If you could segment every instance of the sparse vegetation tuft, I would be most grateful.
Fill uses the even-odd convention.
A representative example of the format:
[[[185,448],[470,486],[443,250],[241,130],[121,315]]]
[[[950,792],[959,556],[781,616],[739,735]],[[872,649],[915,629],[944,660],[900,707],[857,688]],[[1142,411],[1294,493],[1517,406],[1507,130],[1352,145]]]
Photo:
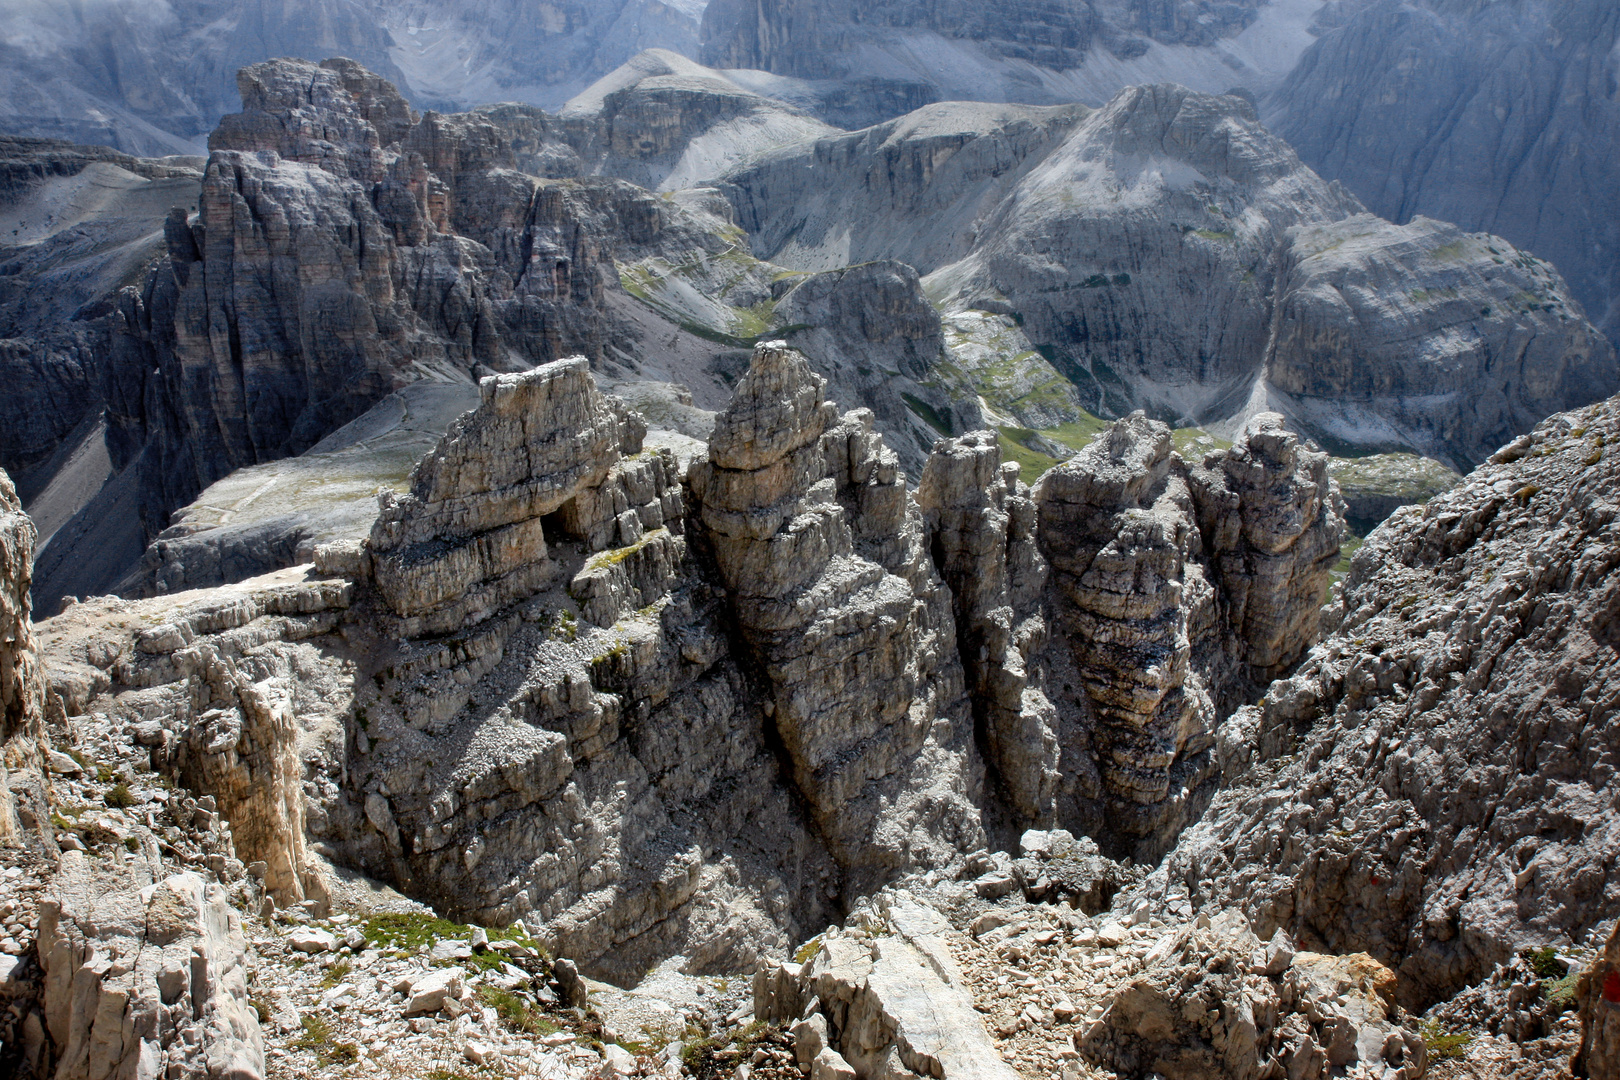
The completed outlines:
[[[484,1004],[494,1009],[501,1021],[510,1031],[542,1037],[555,1033],[559,1028],[542,1013],[534,1004],[515,992],[488,985],[479,988],[478,996]]]
[[[1421,1034],[1431,1060],[1450,1060],[1463,1058],[1466,1054],[1468,1045],[1473,1041],[1473,1034],[1465,1032],[1450,1032],[1436,1022],[1428,1021],[1420,1025]]]

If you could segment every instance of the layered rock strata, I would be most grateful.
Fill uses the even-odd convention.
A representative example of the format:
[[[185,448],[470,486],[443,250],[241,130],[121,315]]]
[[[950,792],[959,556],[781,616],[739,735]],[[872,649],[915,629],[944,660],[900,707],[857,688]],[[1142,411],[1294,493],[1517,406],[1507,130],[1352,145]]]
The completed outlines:
[[[824,382],[800,355],[779,342],[759,346],[729,408],[718,416],[707,462],[693,466],[690,486],[742,633],[769,679],[771,721],[792,762],[794,778],[841,863],[859,867],[858,879],[872,882],[941,841],[971,843],[978,824],[965,790],[972,781],[966,751],[965,703],[948,602],[924,545],[920,519],[906,494],[904,476],[863,409],[840,417],[834,404],[823,399]],[[928,805],[929,829],[914,836],[879,827],[881,813],[894,802]],[[915,765],[929,743],[946,754],[926,777]]]
[[[584,357],[547,365],[521,375],[493,377],[482,382],[480,407],[456,422],[439,445],[414,468],[410,493],[397,499],[386,493],[369,545],[376,585],[386,602],[405,622],[401,629],[407,638],[457,630],[538,591],[555,572],[547,556],[544,517],[561,512],[559,531],[594,540],[593,549],[607,546],[608,538],[628,545],[666,522],[659,490],[645,508],[616,506],[611,495],[597,493],[623,455],[640,454],[645,422],[596,390]],[[659,469],[658,488],[667,480]]]
[[[1611,739],[1615,694],[1613,569],[1620,555],[1613,497],[1620,406],[1614,400],[1551,418],[1498,452],[1459,486],[1424,505],[1398,510],[1358,551],[1331,618],[1339,624],[1288,679],[1273,684],[1259,705],[1238,709],[1219,731],[1219,750],[1228,784],[1202,822],[1183,836],[1167,867],[1170,878],[1204,899],[1240,898],[1263,937],[1281,925],[1315,949],[1369,952],[1400,974],[1405,1002],[1426,1005],[1479,981],[1521,947],[1579,941],[1614,912],[1603,891],[1613,839]]]
[[[516,371],[578,353],[617,372],[644,354],[639,328],[610,312],[613,300],[625,300],[615,259],[658,255],[678,263],[694,250],[714,254],[735,246],[729,229],[621,180],[589,179],[575,144],[589,151],[602,118],[593,115],[567,122],[525,106],[499,106],[469,114],[416,116],[393,86],[350,61],[316,63],[285,60],[252,65],[241,73],[243,112],[220,123],[193,215],[180,207],[161,225],[164,260],[137,287],[100,298],[107,321],[84,347],[94,353],[90,382],[106,407],[111,468],[139,511],[143,544],[165,529],[169,514],[231,471],[301,453],[408,382],[426,378],[470,383],[491,372]],[[705,131],[701,115],[670,135],[680,145]]]
[[[1295,608],[1327,584],[1319,550],[1337,537],[1337,506],[1319,460],[1268,418],[1191,472],[1172,451],[1167,426],[1133,416],[1030,490],[989,431],[939,443],[914,497],[867,409],[840,414],[806,359],[780,342],[758,346],[730,407],[717,415],[707,454],[684,474],[670,452],[641,450],[642,420],[598,389],[583,358],[483,379],[479,407],[457,421],[415,468],[408,494],[388,495],[368,540],[317,547],[314,564],[228,587],[159,599],[81,604],[58,619],[95,622],[53,665],[53,684],[68,713],[122,716],[177,780],[213,792],[236,846],[276,904],[326,900],[315,852],[383,877],[455,915],[497,925],[521,917],[587,972],[626,981],[678,950],[694,971],[730,971],[825,926],[840,905],[908,872],[954,868],[1002,887],[1100,905],[1124,880],[1082,858],[1020,869],[972,852],[1032,822],[1071,824],[1114,852],[1161,851],[1208,792],[1211,695],[1242,687],[1273,634],[1312,633]]]
[[[1124,832],[1150,832],[1167,799],[1182,798],[1207,775],[1214,709],[1206,681],[1192,668],[1193,640],[1215,629],[1215,590],[1198,555],[1199,533],[1185,466],[1172,452],[1168,427],[1138,416],[1117,423],[1079,455],[1043,476],[1032,493],[1040,512],[1040,544],[1052,570],[1056,612],[1097,725],[1093,734],[1102,788],[1120,812],[1139,821],[1121,821]]]
[[[1329,475],[1327,454],[1307,448],[1277,414],[1262,414],[1251,420],[1232,449],[1212,453],[1189,473],[1206,555],[1225,599],[1227,619],[1255,681],[1267,681],[1291,669],[1315,641],[1325,584],[1340,555],[1345,505]]]
[[[1031,684],[1031,666],[1049,638],[1042,602],[1047,581],[1047,564],[1034,540],[1038,512],[1029,487],[1020,481],[1017,463],[1001,462],[998,440],[990,432],[976,432],[957,439],[941,440],[930,454],[915,496],[929,526],[934,563],[951,590],[958,644],[978,726],[998,779],[1016,812],[1031,821],[1049,816],[1059,782],[1057,709],[1039,684]]]

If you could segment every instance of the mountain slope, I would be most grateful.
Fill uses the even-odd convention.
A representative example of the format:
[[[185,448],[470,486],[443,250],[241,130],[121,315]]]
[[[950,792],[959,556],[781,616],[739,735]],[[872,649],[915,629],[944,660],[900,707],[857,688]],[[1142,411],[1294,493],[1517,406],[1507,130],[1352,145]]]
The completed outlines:
[[[1620,137],[1620,10],[1604,0],[1478,2],[1474,0],[1378,0],[1323,36],[1266,102],[1267,121],[1322,175],[1342,181],[1377,213],[1400,223],[1420,214],[1499,235],[1557,265],[1593,318],[1612,337],[1620,333],[1620,193],[1612,167]]]
[[[1278,410],[1322,440],[1360,449],[1409,448],[1468,467],[1551,411],[1603,397],[1620,385],[1620,365],[1550,266],[1500,240],[1423,220],[1399,227],[1373,217],[1342,186],[1325,182],[1262,126],[1246,101],[1159,85],[1123,91],[1099,111],[944,103],[857,133],[784,147],[728,173],[724,188],[761,256],[806,271],[873,259],[901,259],[918,267],[929,295],[948,311],[978,310],[1015,316],[1027,340],[1078,387],[1084,406],[1105,416],[1143,408],[1174,422],[1234,430],[1257,411]]]

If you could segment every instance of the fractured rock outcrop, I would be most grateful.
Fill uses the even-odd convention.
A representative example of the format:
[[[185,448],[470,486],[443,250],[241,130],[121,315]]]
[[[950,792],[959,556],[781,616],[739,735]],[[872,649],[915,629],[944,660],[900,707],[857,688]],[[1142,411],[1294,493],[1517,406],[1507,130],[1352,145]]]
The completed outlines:
[[[581,492],[602,487],[622,455],[639,454],[646,423],[597,390],[584,357],[550,364],[521,375],[490,377],[481,384],[481,406],[461,419],[413,471],[411,493],[397,499],[387,493],[369,543],[377,587],[393,611],[405,621],[401,631],[407,638],[460,629],[536,592],[556,573],[546,555],[545,517],[562,511],[562,521],[552,529],[597,540],[592,549],[604,547],[610,537],[626,545],[665,523],[666,475],[658,469],[657,488],[645,507],[619,507],[609,495],[575,500]]]
[[[780,148],[734,167],[722,184],[760,255],[795,269],[823,271],[852,262],[899,258],[915,267],[947,315],[979,310],[1019,316],[1020,332],[1076,386],[1082,403],[1097,415],[1120,416],[1138,408],[1230,434],[1257,411],[1280,411],[1303,433],[1369,449],[1407,448],[1467,468],[1553,410],[1589,403],[1620,389],[1620,364],[1555,270],[1504,240],[1421,219],[1400,226],[1372,217],[1354,196],[1310,171],[1241,98],[1157,85],[1128,87],[1095,110],[943,102],[863,131]]]
[[[693,466],[690,486],[744,638],[758,657],[771,684],[771,718],[792,762],[794,777],[837,855],[868,878],[940,843],[971,842],[979,826],[966,796],[966,711],[949,607],[923,543],[920,519],[907,497],[896,459],[871,429],[871,414],[859,411],[840,418],[805,359],[779,342],[759,346],[730,406],[717,418],[708,461]],[[884,802],[929,804],[929,834],[915,835],[894,818],[878,823]],[[945,756],[926,777],[916,764],[928,744]]]
[[[31,626],[30,586],[36,529],[22,510],[9,477],[0,470],[0,846],[16,846],[29,834],[43,838],[49,831],[43,764],[45,720],[45,684]]]
[[[1030,820],[1049,815],[1059,779],[1056,711],[1041,686],[1030,684],[1029,667],[1035,654],[1045,646],[1049,634],[1040,604],[1047,579],[1047,565],[1034,540],[1038,512],[1029,487],[1019,480],[1017,463],[1001,462],[998,440],[991,432],[976,432],[957,439],[941,440],[930,454],[915,496],[932,534],[931,546],[938,570],[951,589],[958,641],[977,723],[982,727],[990,760],[1015,810]]]
[[[1367,951],[1399,973],[1404,1002],[1424,1006],[1478,982],[1522,947],[1581,941],[1615,912],[1604,890],[1616,833],[1612,752],[1617,688],[1614,567],[1620,563],[1620,532],[1614,500],[1620,406],[1614,399],[1548,420],[1502,449],[1452,491],[1394,513],[1359,550],[1331,616],[1338,625],[1289,678],[1272,684],[1259,705],[1238,710],[1220,730],[1229,786],[1181,840],[1167,867],[1170,878],[1207,900],[1242,904],[1263,936],[1282,925],[1309,947],[1336,952]]]
[[[1307,449],[1277,414],[1261,414],[1250,421],[1231,450],[1213,452],[1189,474],[1207,558],[1225,599],[1225,613],[1243,656],[1260,682],[1279,675],[1293,666],[1316,639],[1320,607],[1344,537],[1344,504],[1329,476],[1327,454]]]
[[[1367,955],[1331,956],[1296,951],[1282,931],[1267,945],[1254,935],[1240,913],[1230,909],[1164,936],[1144,959],[1144,971],[1108,1001],[1101,1015],[1088,1025],[1076,1043],[1087,1058],[1128,1075],[1157,1074],[1172,1080],[1202,1080],[1207,1077],[1253,1080],[1279,1075],[1316,1078],[1358,1068],[1371,1075],[1416,1080],[1427,1072],[1425,1043],[1393,1000],[1394,974]]]
[[[1172,454],[1168,427],[1137,416],[1119,422],[1074,458],[1044,475],[1032,492],[1040,513],[1039,542],[1051,567],[1059,621],[1096,719],[1097,764],[1104,790],[1122,812],[1141,816],[1127,831],[1148,832],[1172,793],[1198,785],[1207,769],[1214,710],[1206,683],[1192,669],[1193,638],[1214,628],[1215,591],[1195,553],[1200,539],[1184,464]]]
[[[189,872],[154,881],[144,861],[116,867],[98,866],[82,852],[65,852],[52,897],[41,908],[38,955],[45,973],[44,1010],[57,1058],[55,1076],[64,1080],[94,1080],[111,1077],[171,1076],[192,1080],[255,1080],[266,1075],[264,1047],[258,1018],[248,998],[245,946],[240,919],[220,886]]]

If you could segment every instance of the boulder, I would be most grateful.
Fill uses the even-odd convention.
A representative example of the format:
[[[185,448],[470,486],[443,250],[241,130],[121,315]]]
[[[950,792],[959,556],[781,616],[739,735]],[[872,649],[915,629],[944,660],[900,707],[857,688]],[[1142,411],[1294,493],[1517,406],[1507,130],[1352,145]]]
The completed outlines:
[[[465,995],[464,975],[459,967],[453,966],[431,971],[410,983],[404,1015],[408,1017],[439,1012],[448,1002],[457,1001]]]

